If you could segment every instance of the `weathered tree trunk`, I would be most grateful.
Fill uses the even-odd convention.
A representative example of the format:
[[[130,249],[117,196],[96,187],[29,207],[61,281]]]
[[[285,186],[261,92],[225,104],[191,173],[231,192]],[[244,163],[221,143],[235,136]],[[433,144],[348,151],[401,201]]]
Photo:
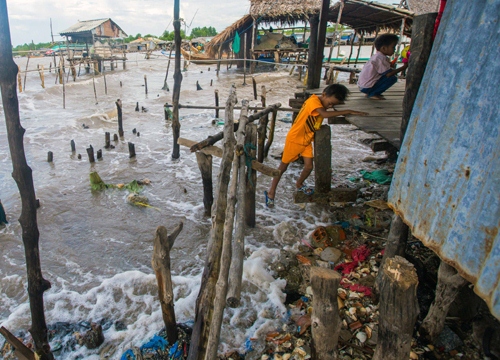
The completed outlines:
[[[318,267],[312,267],[310,271],[310,277],[313,294],[313,310],[311,318],[311,329],[312,341],[311,348],[312,354],[312,359],[319,360],[324,360],[337,359],[337,347],[341,324],[339,313],[337,297],[337,290],[342,276],[337,272],[329,269]]]
[[[229,288],[227,296],[227,302],[228,306],[233,307],[239,306],[240,299],[244,257],[244,249],[245,213],[246,167],[245,154],[243,148],[245,144],[245,137],[243,129],[245,129],[248,122],[248,100],[242,100],[243,109],[240,114],[240,118],[239,122],[242,127],[238,129],[237,140],[238,145],[240,148],[240,154],[236,154],[239,158],[237,200],[237,208],[235,238],[232,243],[232,248],[231,265],[229,273]]]
[[[203,198],[204,207],[206,216],[211,216],[211,208],[213,204],[213,192],[212,169],[212,156],[205,154],[202,152],[196,152],[197,162],[202,176],[203,190],[204,195]]]
[[[314,80],[317,69],[316,70],[317,64],[316,57],[319,56],[317,52],[317,45],[319,21],[319,15],[314,15],[309,17],[310,28],[309,49],[308,53],[307,70],[308,74],[307,81],[307,89],[314,89],[320,86],[315,84]],[[300,79],[300,72],[299,74],[299,81]]]
[[[406,87],[403,102],[403,111],[400,135],[401,144],[404,138],[414,103],[416,99],[418,92],[432,48],[434,25],[438,13],[428,13],[413,17],[412,30],[411,53],[406,79]]]
[[[264,153],[264,157],[267,157],[274,138],[274,134],[276,121],[277,117],[277,110],[275,109],[272,113],[272,117],[271,119],[269,132],[268,136],[268,140],[265,146]]]
[[[379,324],[378,343],[372,360],[395,360],[408,359],[410,354],[411,344],[414,326],[419,312],[418,304],[416,294],[418,282],[416,271],[413,265],[403,258],[399,256],[388,259],[380,271],[384,274],[380,285]]]
[[[315,177],[315,188],[317,193],[328,193],[331,188],[331,177],[332,173],[331,156],[332,147],[331,144],[331,129],[329,125],[322,125],[318,131],[314,134],[314,155]]]
[[[120,137],[123,137],[124,135],[123,125],[122,116],[122,102],[119,98],[115,103],[117,107],[118,126],[118,132]]]
[[[159,226],[156,231],[152,260],[152,266],[155,272],[158,286],[159,299],[161,306],[163,319],[165,324],[169,343],[173,344],[177,341],[178,337],[174,307],[174,301],[173,288],[171,278],[170,263],[170,251],[174,244],[176,238],[184,226],[182,221],[174,230],[172,234],[168,236],[166,227]]]
[[[246,185],[245,198],[245,215],[246,219],[245,222],[248,227],[255,227],[256,223],[255,216],[256,218],[256,207],[255,205],[256,197],[257,175],[255,170],[251,168],[247,168],[247,174],[245,177]],[[247,148],[251,158],[254,159],[256,155],[257,133],[257,124],[247,124],[245,144],[251,144],[253,148]]]
[[[12,175],[17,184],[20,193],[22,208],[19,220],[22,230],[22,235],[25,252],[27,270],[28,292],[32,323],[30,330],[33,339],[35,351],[41,360],[54,359],[48,340],[44,311],[43,293],[51,287],[50,282],[44,279],[41,271],[39,245],[39,232],[37,224],[36,200],[32,174],[32,170],[27,163],[24,149],[23,138],[25,129],[21,126],[19,112],[19,104],[17,96],[16,81],[18,68],[12,57],[12,49],[6,1],[0,0],[0,85],[3,109],[5,115],[8,141],[13,167]]]
[[[435,341],[443,329],[446,316],[451,305],[458,294],[461,288],[467,284],[467,281],[459,275],[455,268],[442,261],[438,271],[438,281],[434,300],[419,330],[421,335],[425,336],[431,342]]]
[[[173,23],[174,27],[175,47],[175,59],[174,82],[172,102],[173,106],[172,126],[173,134],[173,141],[172,158],[177,160],[180,156],[180,147],[177,142],[177,141],[180,136],[179,105],[180,92],[182,79],[183,79],[181,71],[180,60],[181,52],[180,47],[181,49],[180,21],[179,15],[180,11],[180,0],[174,0],[174,19]]]
[[[220,336],[221,325],[226,302],[228,284],[228,278],[232,260],[232,244],[236,202],[238,181],[239,177],[240,158],[242,152],[244,157],[243,145],[244,147],[244,130],[248,119],[246,115],[247,111],[240,117],[240,127],[237,134],[237,144],[236,155],[233,159],[233,168],[232,175],[228,197],[223,236],[223,242],[221,258],[221,267],[218,280],[216,286],[216,293],[214,301],[214,312],[210,327],[210,331],[207,348],[206,359],[216,359]],[[248,108],[249,100],[242,100],[242,106]],[[229,138],[228,140],[233,141]]]
[[[225,220],[225,215],[227,204],[227,196],[228,186],[230,179],[231,166],[234,155],[234,147],[235,143],[234,132],[233,108],[236,101],[235,87],[233,86],[230,91],[229,97],[226,104],[224,134],[225,140],[223,148],[223,156],[220,167],[216,192],[217,198],[212,211],[212,227],[210,240],[207,249],[207,257],[202,279],[200,290],[197,300],[195,318],[188,360],[196,360],[206,359],[208,342],[210,331],[210,325],[214,312],[214,301],[216,294],[216,284],[220,275],[221,263],[221,255],[223,243],[223,235]]]
[[[263,115],[259,120],[258,133],[258,142],[257,161],[261,163],[264,161],[264,152],[265,144],[267,129],[269,118],[268,114]],[[264,84],[261,89],[261,98],[262,106],[265,107],[266,105],[266,89]]]

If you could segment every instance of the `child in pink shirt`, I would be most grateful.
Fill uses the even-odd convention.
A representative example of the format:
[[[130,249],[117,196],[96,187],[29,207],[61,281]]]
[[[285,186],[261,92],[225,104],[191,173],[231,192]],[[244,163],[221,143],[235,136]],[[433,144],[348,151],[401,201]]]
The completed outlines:
[[[377,51],[364,66],[359,76],[358,82],[358,86],[361,92],[365,93],[368,98],[379,100],[385,100],[384,96],[381,94],[397,82],[396,74],[407,69],[408,63],[397,69],[393,69],[389,60],[388,57],[393,55],[399,39],[397,35],[391,34],[383,34],[375,39],[375,47]]]

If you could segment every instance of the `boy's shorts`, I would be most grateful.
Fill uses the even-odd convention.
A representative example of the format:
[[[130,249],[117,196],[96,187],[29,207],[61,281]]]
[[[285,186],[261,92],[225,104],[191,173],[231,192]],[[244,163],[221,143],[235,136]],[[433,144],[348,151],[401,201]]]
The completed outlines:
[[[285,141],[284,151],[282,157],[281,162],[288,164],[298,159],[300,155],[306,158],[313,158],[313,149],[312,144],[304,145],[296,143],[289,141]]]

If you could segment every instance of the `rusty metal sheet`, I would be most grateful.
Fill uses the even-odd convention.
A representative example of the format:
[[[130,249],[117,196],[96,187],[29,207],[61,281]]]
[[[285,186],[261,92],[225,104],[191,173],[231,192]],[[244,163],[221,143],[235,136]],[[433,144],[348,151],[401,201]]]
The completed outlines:
[[[389,195],[389,204],[411,228],[414,235],[474,284],[475,292],[485,300],[494,316],[500,319],[500,238],[498,233],[500,220],[500,69],[500,1],[477,0],[472,3],[460,0],[448,0],[447,5],[415,104],[399,157]]]

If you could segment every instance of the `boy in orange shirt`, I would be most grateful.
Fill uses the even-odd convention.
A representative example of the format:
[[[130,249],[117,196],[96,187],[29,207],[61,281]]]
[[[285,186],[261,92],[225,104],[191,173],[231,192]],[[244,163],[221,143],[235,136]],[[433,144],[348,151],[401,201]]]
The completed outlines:
[[[264,192],[266,200],[266,206],[270,208],[274,206],[275,192],[282,175],[287,169],[289,164],[302,156],[304,161],[304,167],[296,183],[297,191],[301,191],[308,195],[313,195],[314,189],[307,187],[304,182],[310,174],[313,169],[313,153],[312,142],[314,139],[314,134],[320,127],[324,118],[347,115],[367,115],[367,113],[352,110],[326,111],[336,105],[343,104],[349,94],[349,90],[343,85],[337,84],[333,84],[326,87],[320,96],[312,95],[305,101],[290,130],[287,135],[281,162],[278,168],[280,171],[280,175],[273,178],[269,191]]]

